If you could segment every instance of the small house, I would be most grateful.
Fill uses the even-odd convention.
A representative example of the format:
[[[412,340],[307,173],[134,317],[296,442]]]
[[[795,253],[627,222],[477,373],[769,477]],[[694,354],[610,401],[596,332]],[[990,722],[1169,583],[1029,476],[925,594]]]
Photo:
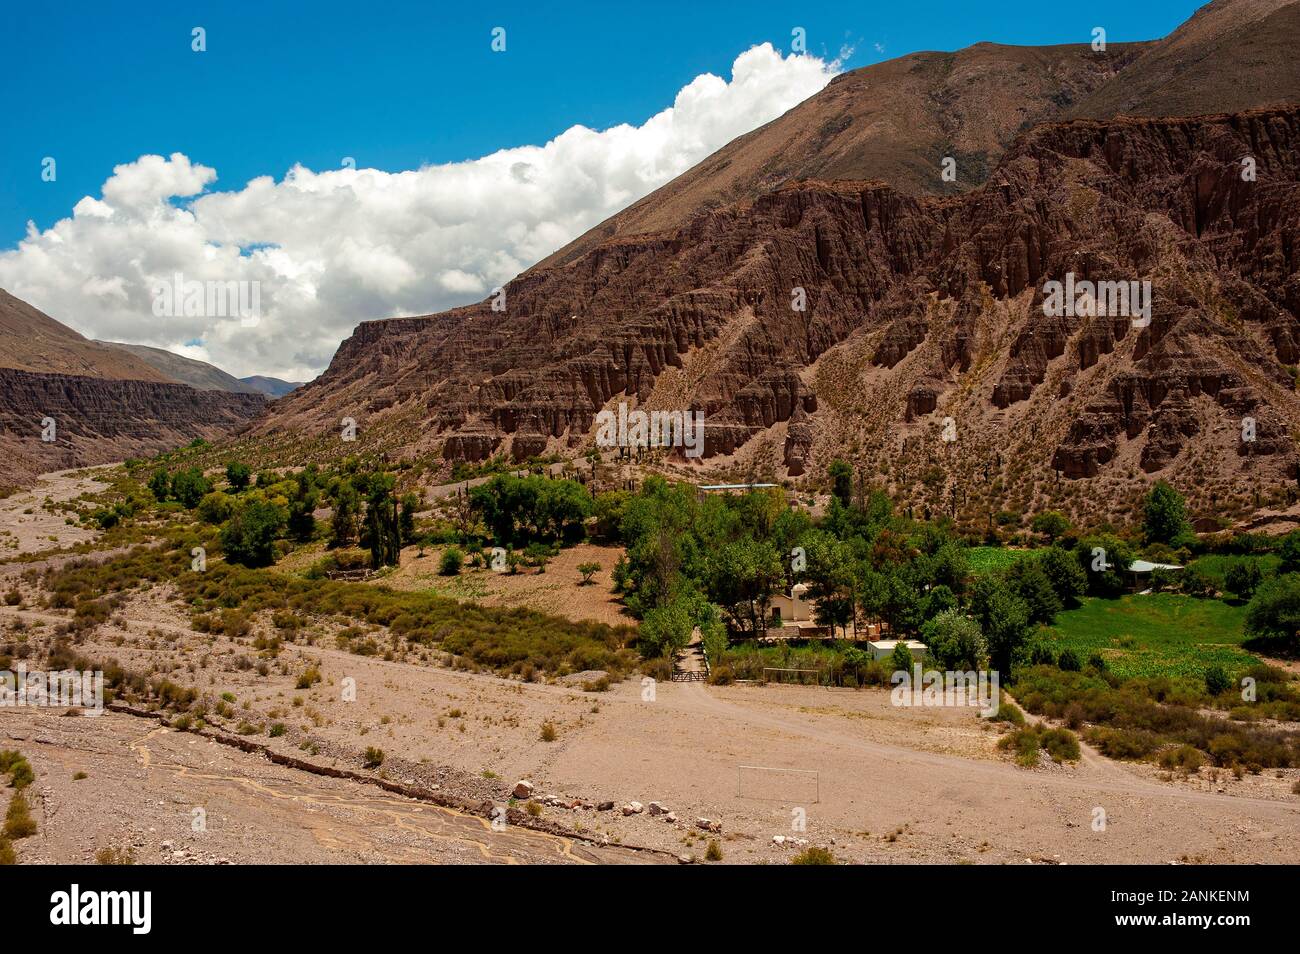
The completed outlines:
[[[1150,588],[1153,573],[1158,570],[1171,571],[1178,571],[1184,568],[1179,565],[1157,563],[1144,560],[1135,560],[1128,565],[1129,586],[1132,592],[1144,592]]]

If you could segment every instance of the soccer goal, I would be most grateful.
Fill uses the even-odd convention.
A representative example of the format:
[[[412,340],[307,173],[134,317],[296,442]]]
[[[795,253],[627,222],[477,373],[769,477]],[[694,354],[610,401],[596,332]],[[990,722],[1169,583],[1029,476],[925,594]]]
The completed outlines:
[[[783,802],[792,805],[817,804],[820,799],[820,771],[753,765],[738,765],[738,798]]]
[[[819,685],[822,679],[823,669],[811,669],[763,667],[762,672],[764,682],[786,683],[804,685]]]

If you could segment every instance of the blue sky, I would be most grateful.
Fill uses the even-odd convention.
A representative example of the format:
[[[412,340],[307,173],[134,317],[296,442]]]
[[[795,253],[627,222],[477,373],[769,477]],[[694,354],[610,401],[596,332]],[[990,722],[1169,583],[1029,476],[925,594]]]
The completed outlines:
[[[954,49],[982,40],[1021,44],[1086,42],[1092,26],[1104,25],[1112,42],[1162,37],[1195,11],[1196,2],[1043,2],[795,3],[789,2],[578,4],[326,2],[96,3],[7,3],[0,55],[5,67],[5,113],[0,141],[0,249],[13,248],[31,218],[43,230],[67,215],[82,196],[97,194],[114,166],[148,154],[182,153],[220,172],[214,189],[236,189],[258,174],[280,178],[296,162],[317,170],[337,167],[345,155],[361,166],[393,171],[481,156],[503,147],[541,143],[578,122],[599,129],[621,122],[639,123],[666,106],[690,79],[709,71],[725,77],[737,53],[765,40],[788,51],[792,26],[806,28],[809,52],[832,59],[845,43],[855,48],[850,68],[924,49]],[[197,25],[207,29],[207,53],[190,51],[190,30]],[[490,30],[506,28],[507,53],[490,51]],[[41,181],[41,161],[49,155],[58,161],[56,182]]]

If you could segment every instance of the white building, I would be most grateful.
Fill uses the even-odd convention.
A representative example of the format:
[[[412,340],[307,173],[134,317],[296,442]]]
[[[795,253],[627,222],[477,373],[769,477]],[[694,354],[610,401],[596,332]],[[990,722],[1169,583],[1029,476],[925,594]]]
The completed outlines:
[[[927,647],[925,643],[915,640],[882,639],[868,642],[874,660],[882,660],[892,656],[896,646],[902,642],[908,647],[915,662],[923,662],[924,657]]]

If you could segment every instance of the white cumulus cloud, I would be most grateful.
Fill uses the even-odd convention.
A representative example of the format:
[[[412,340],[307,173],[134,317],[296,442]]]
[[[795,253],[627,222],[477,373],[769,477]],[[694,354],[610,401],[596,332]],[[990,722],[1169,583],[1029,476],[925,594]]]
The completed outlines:
[[[154,345],[212,362],[237,375],[261,373],[302,381],[322,371],[340,342],[360,320],[431,313],[477,300],[578,235],[686,170],[732,139],[772,119],[823,88],[838,71],[841,61],[781,54],[765,43],[737,56],[730,81],[704,73],[679,91],[673,105],[636,126],[625,124],[598,131],[575,125],[545,144],[507,148],[478,159],[392,173],[371,169],[312,170],[296,164],[280,181],[264,175],[233,191],[210,191],[218,171],[177,152],[166,158],[150,154],[116,167],[97,197],[85,196],[68,217],[42,232],[29,223],[26,237],[13,250],[0,252],[0,286],[92,338]],[[259,282],[261,315],[255,326],[234,318],[198,316],[155,317],[155,291],[181,274],[186,282]]]

